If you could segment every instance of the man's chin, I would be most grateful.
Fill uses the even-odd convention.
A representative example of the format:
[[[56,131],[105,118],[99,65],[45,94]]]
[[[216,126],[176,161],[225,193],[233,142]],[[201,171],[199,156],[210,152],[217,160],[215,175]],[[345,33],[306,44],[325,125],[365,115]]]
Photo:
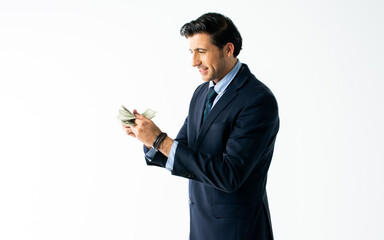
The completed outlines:
[[[212,80],[210,77],[202,75],[201,77],[204,82],[208,82]]]

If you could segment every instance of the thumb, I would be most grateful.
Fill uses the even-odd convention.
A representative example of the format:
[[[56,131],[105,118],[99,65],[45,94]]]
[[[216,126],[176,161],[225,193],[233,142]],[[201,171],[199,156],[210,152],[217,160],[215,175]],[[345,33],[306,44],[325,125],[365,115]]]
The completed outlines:
[[[136,117],[138,119],[143,120],[144,116],[142,116],[142,115],[138,113],[136,109],[135,110],[134,108],[133,113]]]

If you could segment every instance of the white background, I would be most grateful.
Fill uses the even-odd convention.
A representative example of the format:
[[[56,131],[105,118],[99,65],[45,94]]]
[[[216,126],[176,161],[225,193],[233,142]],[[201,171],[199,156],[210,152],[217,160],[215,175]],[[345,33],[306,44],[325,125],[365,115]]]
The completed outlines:
[[[166,169],[146,166],[140,143],[125,135],[116,116],[121,105],[143,111],[148,107],[159,111],[154,121],[171,136],[175,137],[187,113],[189,101],[194,89],[202,82],[196,70],[191,67],[187,41],[178,35],[182,25],[209,11],[221,12],[233,20],[243,36],[244,45],[239,57],[257,77],[271,88],[279,102],[281,125],[269,174],[268,188],[275,238],[281,240],[384,239],[384,184],[383,121],[384,5],[382,1],[313,0],[227,1],[144,1],[113,0],[19,1],[0,0],[0,240],[121,239],[187,239],[189,230],[187,179],[172,176]]]

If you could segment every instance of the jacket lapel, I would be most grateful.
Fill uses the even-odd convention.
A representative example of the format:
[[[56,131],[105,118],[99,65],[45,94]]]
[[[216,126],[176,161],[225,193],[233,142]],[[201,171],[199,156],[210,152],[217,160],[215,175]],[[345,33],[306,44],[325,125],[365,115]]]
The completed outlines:
[[[198,135],[199,132],[202,124],[202,118],[205,105],[207,97],[208,91],[209,90],[206,86],[204,93],[204,94],[201,95],[197,102],[195,106],[196,106],[196,118],[194,122],[198,125],[195,126],[196,131],[196,135]]]
[[[206,94],[202,94],[202,96],[196,106],[202,106],[197,112],[197,118],[196,123],[198,123],[198,126],[196,126],[198,136],[197,140],[195,144],[195,149],[198,149],[205,135],[209,128],[219,115],[226,107],[237,95],[237,89],[243,86],[246,81],[251,74],[246,64],[243,64],[239,71],[237,75],[230,84],[223,95],[214,106],[210,112],[202,125],[201,124],[203,111],[206,97],[208,90],[208,88]]]
[[[207,131],[212,124],[218,116],[232,100],[237,94],[236,88],[231,84],[233,86],[229,86],[224,94],[214,106],[206,118],[204,122],[201,126],[196,143],[195,148],[196,149],[198,148]],[[200,116],[200,123],[202,120],[202,113]]]
[[[202,88],[200,92],[191,104],[188,119],[189,117],[189,124],[190,124],[188,137],[188,141],[191,146],[194,146],[197,140],[197,137],[199,133],[201,126],[202,117],[205,103],[208,91],[208,83],[207,83],[202,86]]]

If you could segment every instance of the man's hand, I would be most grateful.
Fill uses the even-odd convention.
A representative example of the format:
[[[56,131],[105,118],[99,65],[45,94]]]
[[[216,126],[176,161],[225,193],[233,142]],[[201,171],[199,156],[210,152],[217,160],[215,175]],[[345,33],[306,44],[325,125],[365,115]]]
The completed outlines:
[[[152,147],[153,143],[158,135],[161,133],[161,130],[149,119],[139,114],[136,109],[132,113],[135,114],[136,118],[135,122],[136,126],[126,126],[122,123],[123,129],[128,135],[136,138],[140,141],[149,149]],[[166,156],[168,157],[173,141],[171,138],[167,137],[166,138],[160,148],[160,152],[161,152]]]
[[[139,114],[136,110],[136,109],[132,112],[135,114],[136,118],[135,122],[136,126],[131,126],[130,128],[131,132],[127,132],[129,136],[133,134],[138,140],[142,142],[147,146],[152,146],[153,143],[156,138],[161,132],[161,131],[152,121],[145,117]]]
[[[128,135],[133,137],[136,138],[136,136],[132,131],[131,127],[129,126],[127,126],[122,123],[123,131],[127,133]]]

